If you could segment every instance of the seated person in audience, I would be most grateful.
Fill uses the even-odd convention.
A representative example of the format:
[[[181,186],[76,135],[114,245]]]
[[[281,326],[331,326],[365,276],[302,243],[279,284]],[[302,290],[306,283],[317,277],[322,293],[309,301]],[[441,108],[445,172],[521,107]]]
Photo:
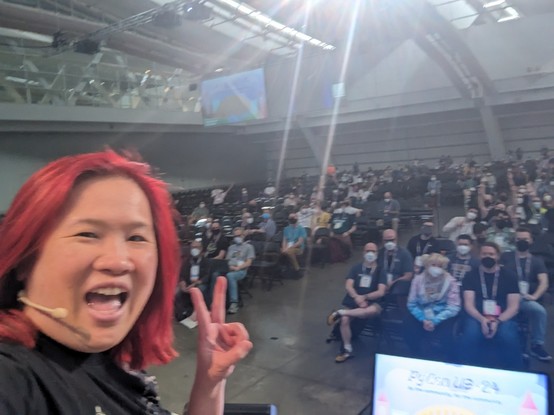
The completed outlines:
[[[515,230],[514,232],[512,221],[505,210],[495,210],[491,219],[491,225],[486,232],[487,241],[496,243],[502,252],[511,251],[515,251]]]
[[[356,222],[355,215],[349,209],[350,205],[350,201],[343,201],[338,209],[335,210],[331,219],[331,232],[330,236],[340,242],[340,246],[346,256],[348,258],[351,254],[352,247],[351,234],[356,231]]]
[[[184,257],[181,264],[181,268],[179,276],[179,289],[176,294],[175,314],[178,319],[185,326],[192,329],[198,325],[195,312],[183,320],[184,316],[181,319],[177,314],[180,310],[185,311],[192,310],[192,300],[190,296],[190,291],[194,286],[201,290],[207,305],[210,305],[209,297],[210,277],[208,271],[209,267],[206,260],[203,255],[202,249],[203,249],[201,240],[197,239],[190,244],[189,250],[189,254]]]
[[[413,274],[413,260],[411,255],[408,250],[402,247],[398,246],[396,230],[388,229],[383,232],[383,246],[379,251],[379,267],[383,275],[387,285],[387,291],[390,291],[394,289],[395,294],[408,294],[410,284]]]
[[[327,208],[322,207],[320,202],[316,201],[314,204],[315,213],[314,218],[314,232],[319,228],[323,227],[324,228],[328,228],[331,220],[331,214]]]
[[[487,241],[486,232],[489,226],[479,222],[474,224],[473,229],[474,243],[472,252],[475,257],[480,257],[480,249],[483,243]]]
[[[289,225],[284,228],[283,233],[283,237],[281,249],[281,253],[287,257],[296,272],[300,271],[300,267],[297,257],[303,254],[304,249],[307,238],[305,227],[299,226],[297,215],[293,213],[289,215]]]
[[[531,331],[531,345],[530,354],[540,360],[545,361],[553,359],[546,351],[544,347],[547,325],[547,313],[545,309],[539,302],[548,288],[548,275],[546,267],[543,260],[540,257],[530,254],[529,249],[533,241],[530,229],[524,228],[518,228],[516,231],[516,252],[506,252],[501,256],[500,263],[508,270],[517,275],[521,300],[519,307],[519,312],[525,316],[529,320]]]
[[[253,246],[244,241],[243,234],[245,230],[240,227],[236,227],[233,232],[234,237],[233,242],[229,247],[227,253],[226,258],[228,262],[228,272],[225,274],[228,281],[228,290],[230,306],[227,311],[229,315],[237,313],[239,308],[238,305],[239,296],[238,287],[238,282],[246,277],[247,271],[255,257],[255,252]]]
[[[301,208],[297,213],[298,221],[299,226],[301,226],[305,228],[312,228],[312,222],[314,217],[315,211],[314,209],[310,207],[307,203],[304,203]]]
[[[420,233],[412,237],[409,241],[407,247],[408,250],[414,259],[414,262],[417,267],[422,267],[421,256],[423,255],[433,253],[439,251],[438,241],[432,236],[434,224],[428,221],[422,224]]]
[[[517,276],[509,270],[499,266],[500,248],[495,243],[486,242],[482,245],[480,254],[481,264],[478,268],[474,269],[464,278],[462,287],[463,291],[464,308],[466,312],[463,324],[463,333],[459,341],[461,358],[464,363],[482,366],[490,366],[497,363],[500,368],[517,370],[523,368],[523,364],[517,324],[514,318],[519,311],[520,297]],[[494,363],[495,358],[500,361]]]
[[[342,307],[338,310],[333,312],[328,316],[327,321],[328,325],[332,325],[340,320],[340,332],[343,344],[340,351],[335,360],[337,363],[341,363],[353,356],[353,350],[351,342],[352,336],[352,332],[350,324],[353,319],[365,319],[377,317],[382,311],[379,301],[385,294],[386,284],[377,264],[377,246],[373,243],[367,243],[364,248],[363,261],[353,266],[350,270],[346,278],[346,289],[347,293],[342,302]]]
[[[270,211],[265,211],[261,216],[262,221],[259,224],[257,229],[253,229],[245,231],[245,235],[250,236],[254,234],[265,234],[265,240],[270,240],[275,236],[277,227],[269,212]]]
[[[376,223],[378,228],[391,227],[394,231],[398,231],[399,220],[400,210],[400,204],[395,198],[394,200],[391,192],[385,192],[384,195],[383,200],[379,202],[377,209],[379,218]]]
[[[216,259],[225,259],[227,250],[229,245],[228,241],[222,233],[221,229],[221,225],[219,221],[213,221],[211,227],[204,234],[202,238],[203,249],[205,253],[205,258]]]
[[[206,206],[205,202],[200,202],[199,206],[194,209],[191,214],[190,218],[190,222],[191,224],[195,224],[198,220],[207,218],[210,216],[210,212]]]
[[[479,267],[480,263],[476,256],[472,253],[473,247],[473,241],[470,235],[462,234],[456,238],[456,252],[451,254],[448,256],[449,262],[447,268],[448,273],[456,280],[459,285],[461,285],[466,275],[473,269]]]
[[[465,216],[460,216],[452,218],[443,228],[442,231],[447,234],[449,239],[455,242],[458,236],[462,234],[467,234],[473,237],[473,227],[476,222],[475,221],[478,215],[477,213],[477,209],[473,207],[469,207]]]
[[[447,258],[438,253],[429,254],[422,257],[424,268],[423,272],[415,276],[412,282],[407,302],[408,313],[404,320],[403,325],[404,338],[413,356],[420,358],[431,358],[435,357],[430,352],[429,343],[436,339],[450,361],[455,357],[452,352],[454,348],[453,335],[454,317],[459,313],[461,306],[460,289],[458,283],[446,270],[448,262]]]
[[[254,225],[254,219],[251,213],[247,211],[243,211],[242,218],[238,226],[242,228],[246,231],[252,230],[256,228],[256,225]]]

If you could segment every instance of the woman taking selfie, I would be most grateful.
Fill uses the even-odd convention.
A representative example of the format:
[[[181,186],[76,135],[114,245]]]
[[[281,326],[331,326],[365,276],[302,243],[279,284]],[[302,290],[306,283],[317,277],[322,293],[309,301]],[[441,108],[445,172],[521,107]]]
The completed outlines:
[[[178,239],[174,228],[171,199],[164,183],[151,175],[148,165],[130,160],[111,151],[62,158],[51,163],[33,175],[17,194],[0,227],[0,411],[2,415],[77,415],[170,414],[160,407],[154,384],[141,370],[152,364],[165,364],[177,356],[173,348],[172,307],[179,267]],[[207,309],[199,289],[191,290],[199,325],[196,377],[186,413],[193,415],[223,414],[225,382],[236,364],[252,347],[245,329],[240,323],[225,324],[225,279],[217,281],[211,314]]]

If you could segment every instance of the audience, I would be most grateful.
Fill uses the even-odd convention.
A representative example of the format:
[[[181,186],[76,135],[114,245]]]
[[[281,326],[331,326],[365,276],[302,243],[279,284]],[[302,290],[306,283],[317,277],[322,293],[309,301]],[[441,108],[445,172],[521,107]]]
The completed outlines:
[[[243,237],[244,229],[240,227],[236,227],[233,232],[234,237],[233,242],[229,247],[226,256],[228,263],[228,272],[225,274],[228,281],[229,307],[227,311],[228,314],[233,314],[237,313],[239,309],[238,304],[239,297],[238,286],[238,282],[246,277],[248,268],[250,267],[255,256],[254,248],[249,243],[245,242]]]
[[[401,295],[408,310],[404,322],[408,345],[414,355],[423,355],[425,346],[413,341],[423,335],[422,342],[445,346],[448,351],[453,340],[439,332],[452,323],[450,318],[438,325],[420,317],[431,314],[423,301],[443,281],[456,282],[457,296],[466,311],[460,317],[463,323],[456,331],[462,361],[484,365],[491,356],[499,358],[493,363],[505,368],[522,367],[522,353],[517,336],[517,325],[528,320],[530,331],[530,354],[540,360],[551,360],[545,349],[546,312],[540,300],[548,288],[548,270],[540,257],[554,259],[554,161],[545,150],[539,160],[524,160],[522,151],[516,152],[511,159],[479,165],[471,155],[462,163],[455,164],[450,156],[444,156],[431,168],[416,160],[412,165],[362,171],[358,164],[350,170],[328,169],[325,182],[307,175],[282,181],[278,189],[271,183],[240,187],[232,194],[232,185],[225,191],[213,189],[214,202],[210,209],[200,201],[209,199],[210,194],[198,192],[196,199],[177,198],[176,205],[184,215],[185,206],[191,213],[186,223],[205,218],[206,226],[202,236],[203,256],[207,259],[223,259],[240,246],[252,246],[245,242],[229,244],[235,226],[246,228],[241,237],[280,243],[283,259],[295,270],[300,270],[299,257],[304,255],[307,248],[321,248],[315,256],[328,255],[322,262],[344,262],[352,253],[353,233],[355,243],[383,240],[377,260],[371,254],[378,249],[373,243],[364,245],[365,260],[356,266],[362,271],[349,274],[346,285],[347,293],[341,309],[328,316],[345,343],[335,361],[343,362],[352,357],[351,338],[368,317],[380,316],[380,307],[375,296]],[[410,210],[429,208],[427,218],[416,235],[402,235],[408,242],[406,250],[398,245],[398,229],[418,216],[409,216]],[[434,235],[433,209],[439,209],[448,204],[463,207],[466,215],[452,217],[442,229],[442,234]],[[237,312],[238,295],[231,292],[232,278],[235,282],[246,276],[245,267],[237,270],[236,263],[229,271],[230,312]],[[454,242],[455,251],[449,251],[441,235]],[[327,229],[310,241],[309,236],[322,228]],[[371,287],[362,286],[368,282],[366,272],[370,273]],[[226,270],[211,266],[216,275]],[[448,261],[437,253],[448,254]],[[521,318],[515,319],[519,310]]]
[[[377,245],[373,243],[369,243],[364,246],[363,257],[363,261],[353,266],[350,270],[346,278],[346,294],[344,298],[340,309],[331,313],[327,319],[328,324],[332,325],[339,321],[340,333],[342,340],[342,347],[335,359],[336,363],[341,363],[353,356],[351,323],[352,319],[367,319],[378,316],[381,312],[381,307],[378,301],[385,295],[386,283],[377,263]]]
[[[518,313],[520,300],[519,288],[515,274],[499,265],[500,249],[494,242],[485,242],[481,248],[481,265],[477,268],[472,270],[463,280],[463,293],[464,307],[466,314],[463,327],[463,334],[460,338],[460,354],[464,363],[482,366],[496,366],[507,369],[523,369],[523,362],[519,340],[517,324],[514,319]]]
[[[528,319],[531,327],[531,343],[530,354],[540,360],[545,361],[553,359],[546,351],[544,347],[547,323],[547,314],[545,309],[540,303],[541,298],[548,288],[549,284],[547,270],[543,260],[537,256],[533,255],[529,252],[533,240],[530,229],[525,228],[518,228],[516,232],[516,252],[507,252],[502,255],[500,261],[504,268],[517,275],[517,277],[521,299],[519,309],[520,313]]]
[[[455,358],[453,336],[454,317],[459,313],[461,304],[459,284],[446,270],[448,259],[438,253],[423,256],[424,271],[415,276],[411,284],[407,305],[409,312],[404,321],[404,338],[414,357],[431,358],[435,355],[428,345],[434,342],[438,343],[451,361]]]

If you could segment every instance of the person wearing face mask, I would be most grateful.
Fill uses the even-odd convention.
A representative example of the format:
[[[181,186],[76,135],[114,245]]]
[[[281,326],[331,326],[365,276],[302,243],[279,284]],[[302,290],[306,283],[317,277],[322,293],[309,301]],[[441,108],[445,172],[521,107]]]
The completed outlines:
[[[343,201],[340,206],[334,212],[331,219],[331,231],[330,235],[333,241],[329,246],[331,258],[337,259],[332,262],[339,262],[338,260],[342,258],[344,260],[350,257],[352,249],[352,245],[351,234],[356,231],[356,217],[355,213],[356,209],[351,209],[349,201]]]
[[[442,231],[447,234],[449,239],[455,242],[458,236],[462,234],[467,234],[473,237],[473,227],[478,216],[478,212],[476,208],[470,207],[467,212],[466,216],[460,217],[460,216],[452,218],[443,228]]]
[[[225,275],[228,281],[229,307],[227,311],[228,314],[233,314],[237,313],[239,309],[238,302],[238,282],[246,277],[248,268],[249,268],[255,258],[255,252],[253,246],[244,241],[244,228],[238,227],[233,230],[233,244],[230,245],[226,255],[226,259],[228,263],[228,271]]]
[[[507,269],[516,274],[518,278],[519,290],[521,295],[520,312],[528,318],[531,328],[531,343],[530,354],[538,359],[542,361],[549,361],[553,358],[548,354],[544,348],[547,324],[547,313],[545,309],[539,302],[543,295],[548,290],[548,272],[542,258],[531,254],[530,249],[533,240],[532,235],[530,230],[526,228],[518,228],[516,231],[516,252],[512,252],[504,253],[501,257],[500,263]]]
[[[429,255],[424,255],[422,259],[424,268],[423,272],[415,276],[411,284],[407,302],[408,313],[403,322],[403,330],[404,338],[413,356],[419,358],[433,358],[430,348],[424,346],[436,340],[451,361],[454,357],[452,353],[453,349],[453,334],[454,317],[458,314],[461,308],[460,289],[458,283],[446,270],[449,260],[437,252]]]
[[[461,285],[466,275],[473,269],[479,266],[479,260],[472,254],[473,246],[473,241],[470,235],[464,234],[458,236],[456,243],[456,252],[449,255],[448,257],[449,261],[447,270],[454,278],[461,287]]]
[[[527,225],[540,225],[542,222],[543,214],[542,207],[542,203],[540,197],[534,196],[529,207],[529,214],[527,220]]]
[[[202,237],[203,250],[207,258],[221,260],[225,259],[226,254],[229,244],[226,238],[222,233],[221,229],[221,225],[219,221],[213,221],[210,229],[205,232]]]
[[[182,259],[181,268],[179,276],[179,289],[176,294],[175,303],[175,309],[174,313],[177,320],[186,327],[191,329],[196,327],[198,324],[196,317],[196,313],[192,312],[192,301],[190,295],[190,290],[195,287],[199,288],[202,292],[205,302],[209,307],[209,289],[210,285],[208,269],[208,262],[203,256],[201,239],[195,239],[188,248],[188,255],[182,255]]]
[[[407,294],[413,274],[413,259],[408,250],[397,245],[397,233],[392,229],[388,229],[383,232],[383,246],[379,251],[379,263],[381,271],[387,283],[387,291],[392,290],[394,285],[396,294]]]
[[[407,245],[408,250],[414,259],[415,266],[422,267],[421,256],[432,253],[437,252],[439,247],[436,239],[432,235],[434,226],[433,222],[428,221],[423,223],[419,234],[413,236],[409,241]]]
[[[210,216],[210,212],[206,206],[205,202],[200,202],[200,203],[192,212],[190,218],[190,223],[193,224],[197,222],[198,220],[207,218]]]
[[[385,295],[386,283],[377,263],[377,246],[373,243],[369,243],[364,246],[363,260],[351,268],[346,278],[346,294],[339,309],[331,313],[327,318],[328,325],[335,325],[333,332],[336,336],[340,335],[342,341],[341,350],[334,360],[340,364],[353,356],[352,340],[353,334],[358,334],[364,327],[367,319],[379,316],[382,309],[378,301]]]
[[[515,239],[515,232],[513,228],[513,224],[507,212],[502,210],[497,210],[492,220],[492,225],[486,232],[487,241],[492,242],[498,245],[502,252],[510,251],[514,251],[515,247],[514,243]]]
[[[554,198],[550,194],[546,194],[543,198],[544,206],[545,210],[542,220],[543,228],[547,230],[547,233],[552,235],[552,241],[554,241]]]
[[[481,248],[480,255],[481,265],[466,275],[462,284],[464,304],[466,315],[463,322],[463,333],[460,339],[460,356],[464,364],[519,370],[523,369],[523,362],[517,324],[514,318],[519,311],[520,297],[517,276],[509,270],[499,265],[500,249],[495,243],[485,242]]]
[[[298,225],[298,219],[296,214],[289,214],[289,225],[283,229],[283,237],[281,249],[281,253],[287,257],[295,272],[298,273],[300,269],[298,259],[303,253],[307,237],[306,231],[304,227]]]
[[[258,225],[258,229],[254,229],[249,232],[252,233],[256,233],[265,235],[265,240],[271,240],[275,234],[277,229],[276,224],[272,218],[270,212],[266,210],[261,216],[262,222]]]
[[[247,211],[246,211],[242,214],[242,218],[241,220],[238,224],[238,226],[244,229],[246,233],[251,230],[255,229],[256,227],[254,223],[254,219],[251,213]]]
[[[400,206],[399,202],[395,199],[394,200],[391,192],[385,192],[382,201],[380,201],[377,207],[379,218],[376,223],[378,228],[381,229],[385,227],[391,227],[397,233],[399,222]]]

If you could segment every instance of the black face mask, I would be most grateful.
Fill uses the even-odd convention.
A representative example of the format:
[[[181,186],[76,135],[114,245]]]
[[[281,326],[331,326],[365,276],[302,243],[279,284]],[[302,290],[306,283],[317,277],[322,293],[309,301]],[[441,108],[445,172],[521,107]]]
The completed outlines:
[[[289,221],[289,223],[294,225],[295,224],[296,224],[298,220],[295,218],[290,218]]]
[[[426,237],[431,236],[432,234],[432,227],[429,227],[425,226],[421,228],[421,234]]]
[[[517,250],[520,252],[525,252],[529,250],[530,244],[527,240],[517,240],[516,243]]]
[[[481,264],[486,268],[491,268],[495,266],[496,264],[496,260],[493,258],[489,257],[486,257],[481,259]]]
[[[220,233],[220,229],[212,229],[212,234],[216,235]]]

